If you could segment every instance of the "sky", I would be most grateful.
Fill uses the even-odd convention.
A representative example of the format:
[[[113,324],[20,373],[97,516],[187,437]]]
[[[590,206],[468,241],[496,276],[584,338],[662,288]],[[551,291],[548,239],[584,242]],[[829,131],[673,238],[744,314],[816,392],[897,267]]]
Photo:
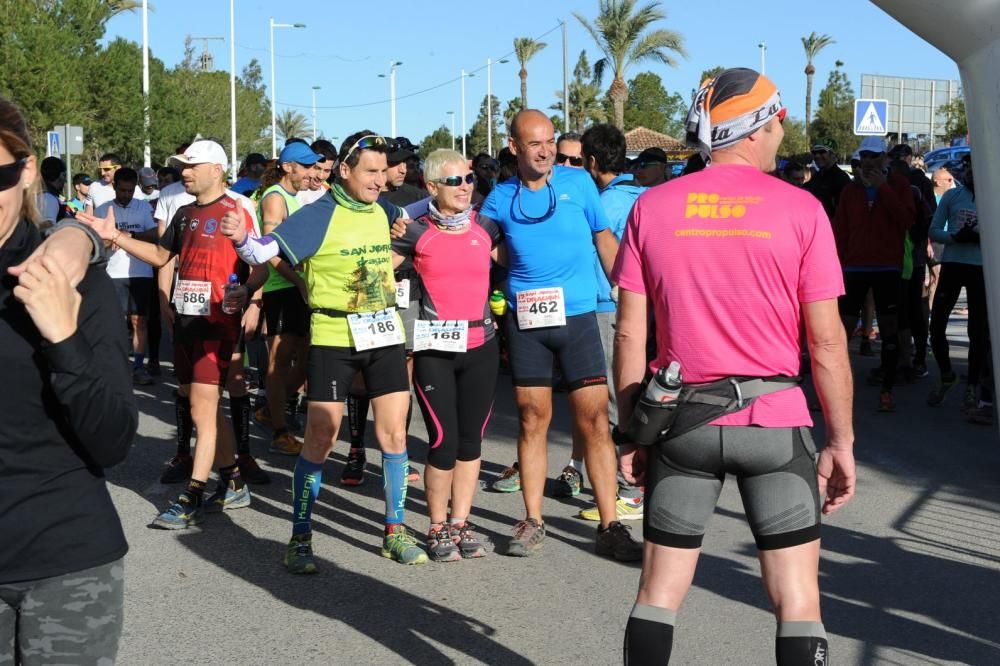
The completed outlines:
[[[294,108],[311,120],[313,86],[321,86],[316,93],[318,134],[341,139],[363,128],[390,134],[390,100],[388,74],[390,61],[401,61],[396,74],[397,134],[418,142],[438,127],[451,127],[450,110],[455,114],[455,132],[462,134],[460,70],[476,74],[466,78],[466,127],[471,128],[487,90],[486,59],[510,61],[492,66],[492,88],[502,107],[520,92],[517,62],[512,53],[514,37],[534,37],[549,45],[528,63],[528,106],[548,108],[562,89],[563,55],[560,20],[566,23],[569,76],[582,49],[593,64],[602,55],[573,12],[592,20],[596,16],[598,0],[505,0],[501,2],[404,2],[385,0],[375,7],[341,0],[300,0],[288,4],[255,0],[235,0],[236,73],[256,57],[270,90],[269,16],[277,23],[305,23],[305,29],[274,29],[277,109]],[[627,72],[626,79],[646,70],[659,74],[668,92],[680,92],[686,100],[704,70],[719,65],[761,68],[760,42],[766,43],[766,74],[776,82],[792,117],[805,117],[805,61],[801,38],[815,31],[835,39],[815,60],[813,111],[834,62],[840,59],[856,93],[863,73],[958,80],[957,65],[866,0],[819,2],[783,0],[755,3],[732,0],[702,0],[682,3],[665,0],[660,5],[668,16],[658,26],[681,33],[687,53],[675,69],[653,62],[640,62]],[[173,67],[182,59],[185,36],[226,38],[207,42],[218,70],[229,71],[229,2],[225,0],[154,0],[148,17],[151,54]],[[106,41],[120,36],[142,44],[142,11],[117,16],[107,24]],[[195,40],[196,52],[201,53],[202,42]]]

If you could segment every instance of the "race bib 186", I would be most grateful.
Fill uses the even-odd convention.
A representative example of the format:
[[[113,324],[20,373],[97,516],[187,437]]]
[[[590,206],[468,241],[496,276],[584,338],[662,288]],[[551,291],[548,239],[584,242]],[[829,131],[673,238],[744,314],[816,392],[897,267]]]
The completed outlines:
[[[174,292],[174,304],[178,314],[197,316],[209,316],[211,312],[211,294],[212,286],[210,282],[186,280],[178,280]]]
[[[354,348],[359,351],[405,343],[405,335],[395,313],[395,308],[391,307],[376,312],[349,314],[347,318],[354,342]]]
[[[559,287],[522,291],[517,294],[517,316],[519,327],[523,329],[562,326],[566,324],[565,307],[563,289]]]
[[[462,353],[467,352],[468,336],[468,320],[416,320],[414,330],[414,352],[432,349],[440,351]]]

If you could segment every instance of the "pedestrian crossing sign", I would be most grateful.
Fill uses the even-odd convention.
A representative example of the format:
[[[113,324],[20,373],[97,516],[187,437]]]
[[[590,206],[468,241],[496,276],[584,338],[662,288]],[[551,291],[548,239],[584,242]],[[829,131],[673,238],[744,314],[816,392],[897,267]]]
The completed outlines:
[[[856,99],[854,113],[854,134],[860,136],[882,136],[887,135],[888,101],[881,99]]]

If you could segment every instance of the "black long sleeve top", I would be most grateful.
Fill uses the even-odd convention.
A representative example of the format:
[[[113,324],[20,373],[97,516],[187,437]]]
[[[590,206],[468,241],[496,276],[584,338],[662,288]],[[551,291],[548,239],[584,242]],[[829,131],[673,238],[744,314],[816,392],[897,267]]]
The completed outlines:
[[[18,280],[7,274],[7,268],[24,260],[41,242],[41,235],[31,223],[22,220],[0,250],[0,383],[6,396],[0,414],[0,584],[57,576],[105,564],[121,558],[128,549],[120,521],[105,484],[103,469],[122,462],[134,439],[139,422],[127,364],[126,331],[120,306],[103,266],[92,264],[77,289],[83,295],[76,333],[55,345],[44,341],[22,304],[12,294]]]

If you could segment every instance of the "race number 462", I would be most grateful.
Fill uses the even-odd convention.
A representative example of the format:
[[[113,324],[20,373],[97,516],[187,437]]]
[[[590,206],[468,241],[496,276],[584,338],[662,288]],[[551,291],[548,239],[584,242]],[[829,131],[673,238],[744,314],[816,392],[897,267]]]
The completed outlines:
[[[517,294],[517,316],[519,328],[527,329],[558,326],[562,326],[566,324],[565,301],[562,287],[539,289],[522,291]]]

